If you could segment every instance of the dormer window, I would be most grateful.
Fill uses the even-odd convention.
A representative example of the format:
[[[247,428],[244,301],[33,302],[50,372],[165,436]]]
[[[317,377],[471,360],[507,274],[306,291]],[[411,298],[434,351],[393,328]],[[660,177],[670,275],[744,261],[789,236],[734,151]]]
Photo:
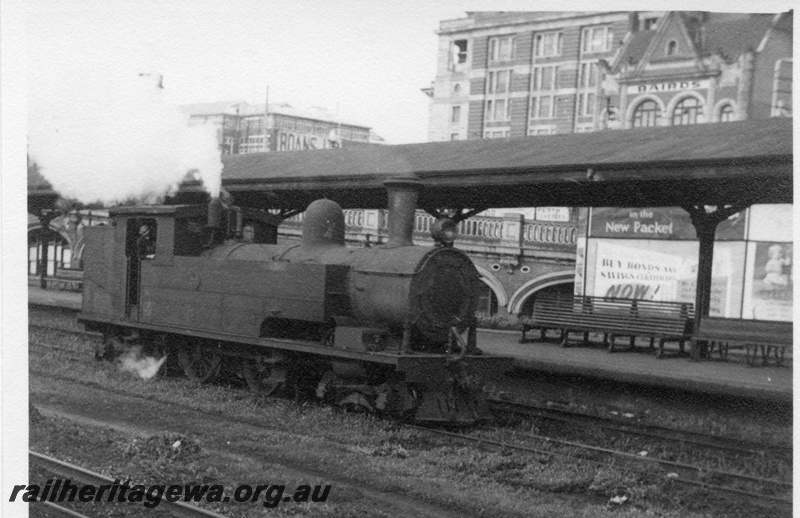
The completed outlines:
[[[644,21],[644,30],[648,31],[651,30],[656,30],[657,28],[658,18],[646,18]]]
[[[678,44],[676,40],[672,40],[668,42],[666,49],[666,56],[672,56],[676,55],[677,51]]]

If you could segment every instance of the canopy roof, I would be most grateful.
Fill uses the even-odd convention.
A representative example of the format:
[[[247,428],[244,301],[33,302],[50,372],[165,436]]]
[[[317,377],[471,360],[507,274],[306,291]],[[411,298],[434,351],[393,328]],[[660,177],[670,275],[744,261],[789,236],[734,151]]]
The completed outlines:
[[[262,153],[224,156],[223,186],[240,206],[302,208],[315,198],[326,197],[352,208],[381,208],[386,206],[385,180],[398,177],[419,179],[421,207],[620,206],[652,206],[719,205],[733,203],[792,203],[792,119],[773,119],[724,123],[490,140],[479,140],[291,152]],[[184,186],[184,192],[199,192],[198,184]]]

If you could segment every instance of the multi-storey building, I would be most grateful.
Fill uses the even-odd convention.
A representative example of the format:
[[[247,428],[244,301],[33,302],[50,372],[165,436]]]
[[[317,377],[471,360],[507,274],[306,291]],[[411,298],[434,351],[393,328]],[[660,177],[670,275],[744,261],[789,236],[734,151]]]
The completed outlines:
[[[712,123],[792,115],[792,13],[760,14],[649,11],[645,12],[471,12],[464,18],[440,22],[437,75],[430,88],[422,89],[430,98],[429,141],[535,136],[643,127]],[[575,246],[564,249],[573,253],[575,275],[564,275],[556,280],[574,293],[604,296],[646,292],[675,301],[693,302],[698,250],[693,227],[683,209],[663,208],[539,208],[514,209],[525,216],[522,226],[551,225],[560,220],[575,225],[579,236]],[[791,321],[791,217],[791,205],[755,205],[734,216],[738,232],[721,237],[715,245],[711,313],[717,316]],[[604,282],[604,257],[637,257],[676,274],[661,287]],[[529,311],[533,291],[522,288],[504,304],[503,292],[495,287],[506,282],[503,268],[481,271],[493,305],[495,299],[510,312]],[[637,236],[605,233],[601,223],[610,217],[624,229],[657,222],[671,231],[668,237]],[[765,295],[760,286],[771,253],[784,262],[780,273],[790,280]],[[519,257],[533,267],[556,267],[552,259],[533,249]],[[508,217],[510,210],[495,210],[491,215]],[[540,277],[556,287],[555,281],[545,274]]]
[[[761,15],[693,12],[472,12],[462,19],[445,21],[440,24],[437,75],[431,87],[422,90],[430,96],[429,141],[531,136],[655,125],[688,124],[791,115],[792,33],[792,13]]]
[[[182,109],[189,117],[190,124],[215,124],[218,128],[220,147],[223,154],[238,154],[275,151],[320,149],[358,144],[381,142],[381,138],[371,132],[369,127],[345,121],[323,109],[299,110],[287,104],[270,103],[267,110],[264,105],[254,105],[239,101],[205,103],[183,106]]]

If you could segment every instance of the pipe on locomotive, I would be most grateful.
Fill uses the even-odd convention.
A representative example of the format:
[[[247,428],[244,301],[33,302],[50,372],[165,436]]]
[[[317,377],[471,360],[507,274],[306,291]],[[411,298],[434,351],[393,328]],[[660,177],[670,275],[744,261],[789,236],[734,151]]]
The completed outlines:
[[[388,235],[387,247],[389,248],[413,245],[413,233],[417,204],[418,192],[422,185],[420,181],[412,177],[389,178],[383,183],[387,190],[388,204]]]

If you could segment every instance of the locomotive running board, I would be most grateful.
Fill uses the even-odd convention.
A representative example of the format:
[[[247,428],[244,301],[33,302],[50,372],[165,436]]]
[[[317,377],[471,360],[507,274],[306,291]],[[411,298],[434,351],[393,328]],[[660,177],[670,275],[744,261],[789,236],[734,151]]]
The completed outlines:
[[[357,361],[364,361],[396,366],[399,372],[415,372],[421,381],[429,382],[441,376],[440,367],[448,361],[444,354],[417,353],[395,353],[358,351],[319,345],[313,342],[274,338],[255,338],[217,332],[195,330],[155,324],[135,322],[82,312],[78,316],[78,321],[90,325],[97,323],[136,329],[145,329],[158,332],[183,335],[206,339],[240,343],[254,346],[291,351]],[[511,358],[483,354],[479,356],[467,356],[463,359],[469,364],[480,363],[481,374],[491,374],[499,370],[508,370],[513,362]]]

